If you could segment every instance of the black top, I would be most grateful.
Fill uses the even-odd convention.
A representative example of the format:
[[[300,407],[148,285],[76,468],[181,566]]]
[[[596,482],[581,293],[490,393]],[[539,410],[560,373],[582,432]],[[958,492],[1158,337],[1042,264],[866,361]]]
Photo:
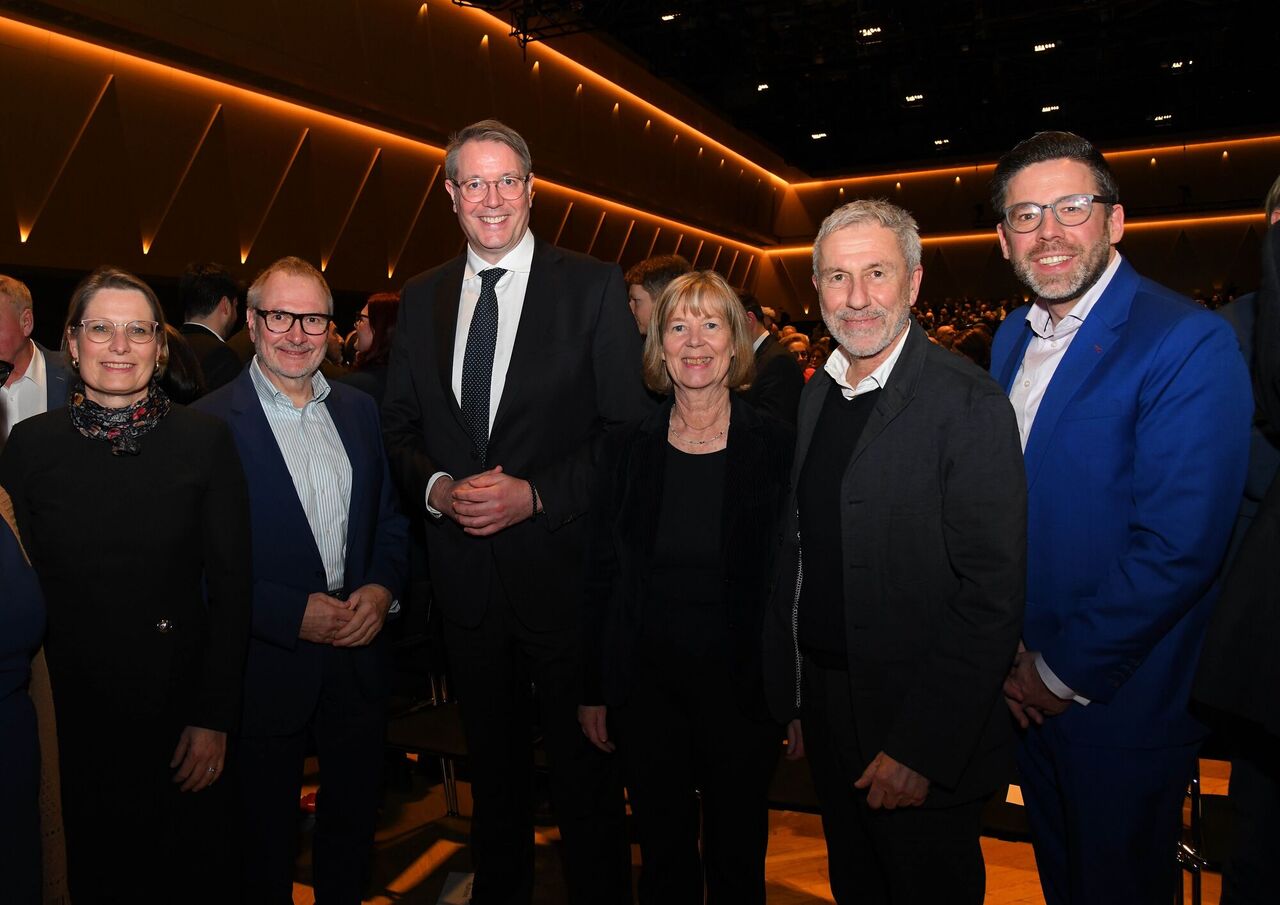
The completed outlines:
[[[845,561],[841,522],[840,484],[854,449],[880,394],[880,389],[845,400],[840,385],[832,381],[816,426],[797,489],[804,571],[799,608],[798,638],[802,651],[820,665],[829,668],[845,668],[847,657],[843,571]]]
[[[723,600],[721,550],[722,527],[720,518],[725,486],[726,450],[705,454],[694,454],[682,451],[668,444],[661,503],[653,556],[653,585],[656,596],[694,606],[711,606]]]

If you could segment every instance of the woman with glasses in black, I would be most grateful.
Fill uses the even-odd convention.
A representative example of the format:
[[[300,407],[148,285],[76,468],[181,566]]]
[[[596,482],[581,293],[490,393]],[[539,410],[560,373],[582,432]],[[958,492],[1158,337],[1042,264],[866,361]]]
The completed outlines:
[[[357,353],[352,371],[344,377],[343,381],[368,393],[380,404],[385,394],[388,367],[391,350],[391,341],[397,323],[400,299],[398,293],[389,292],[372,294],[361,312],[357,315],[355,324]]]
[[[168,352],[162,309],[149,286],[125,271],[103,267],[85,279],[72,295],[64,338],[68,356],[79,378],[67,406],[16,424],[0,458],[0,484],[9,490],[19,528],[45,597],[48,625],[45,643],[56,710],[71,899],[76,902],[231,901],[236,893],[226,887],[238,875],[229,848],[226,814],[230,796],[222,779],[229,732],[236,722],[249,625],[249,515],[244,475],[229,431],[220,421],[173,404],[158,383]]]

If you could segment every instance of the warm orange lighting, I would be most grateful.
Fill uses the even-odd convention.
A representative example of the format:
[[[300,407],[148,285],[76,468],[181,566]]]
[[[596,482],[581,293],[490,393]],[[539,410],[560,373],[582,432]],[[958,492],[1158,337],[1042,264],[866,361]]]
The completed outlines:
[[[388,279],[391,278],[406,247],[432,189],[442,169],[442,165],[436,165],[422,197],[411,220],[394,258],[388,261]]]
[[[1153,167],[1157,165],[1157,158],[1153,156],[1153,157],[1150,158],[1149,165]]]
[[[583,86],[580,82],[576,87],[575,96],[579,98],[583,95]]]
[[[616,101],[612,109],[612,112],[615,116],[619,114],[620,106],[621,105]]]
[[[1233,139],[1226,139],[1179,145],[1105,152],[1104,156],[1110,161],[1115,159],[1138,155],[1152,155],[1214,150],[1219,149],[1229,149],[1270,144],[1280,147],[1280,135]]]
[[[359,184],[331,245],[328,250],[322,257],[322,270],[324,270],[331,258],[341,237],[345,230],[363,192],[370,176],[382,152],[382,148],[376,148]]]
[[[955,185],[959,186],[961,183],[961,178],[960,176],[956,176],[954,181]]]
[[[535,75],[539,73],[539,67],[540,65],[538,61],[535,61],[532,65],[531,70]]]
[[[995,168],[994,164],[968,165],[897,172],[893,171],[883,173],[842,177],[835,179],[812,180],[790,183],[790,187],[799,190],[803,190],[826,187],[835,182],[855,183],[862,182],[872,182],[893,180],[898,181],[914,177],[939,177],[968,174],[976,177],[987,171],[993,172]]]
[[[1222,153],[1222,158],[1224,161],[1229,159],[1229,152],[1225,150]]]
[[[895,185],[895,189],[899,191],[901,191],[902,187],[902,185],[901,181],[897,181]]]
[[[488,33],[482,36],[480,43],[481,47],[487,48],[489,42],[489,38]]]
[[[1265,215],[1257,212],[1198,217],[1158,219],[1152,220],[1125,220],[1125,231],[1139,231],[1147,229],[1184,229],[1203,226],[1256,222],[1260,225],[1265,225]],[[920,237],[923,245],[985,242],[994,244],[998,239],[994,229],[986,231]],[[761,249],[765,255],[811,255],[813,245],[794,245]]]
[[[418,11],[419,16],[424,17],[428,15],[429,11],[428,3],[423,2]]]
[[[156,222],[151,237],[143,239],[143,251],[144,255],[148,254],[171,208],[195,161],[222,109],[222,104],[216,104],[212,114],[193,150],[159,217]]]

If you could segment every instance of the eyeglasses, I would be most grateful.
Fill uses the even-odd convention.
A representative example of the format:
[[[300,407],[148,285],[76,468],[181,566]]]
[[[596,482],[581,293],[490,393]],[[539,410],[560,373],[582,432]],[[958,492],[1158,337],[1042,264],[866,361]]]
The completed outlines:
[[[1059,224],[1069,227],[1082,225],[1090,218],[1094,204],[1114,204],[1118,201],[1117,197],[1088,194],[1078,194],[1061,197],[1049,204],[1041,205],[1030,202],[1023,202],[1006,208],[1003,215],[1004,223],[1015,232],[1024,233],[1033,231],[1039,227],[1045,210],[1051,210]]]
[[[295,323],[300,323],[305,334],[314,336],[325,335],[333,319],[330,315],[312,313],[302,314],[281,310],[254,309],[258,320],[272,333],[282,334],[290,331]]]
[[[358,325],[361,321],[367,322],[369,319],[369,315],[361,313],[356,315],[353,320],[353,326]]]
[[[510,201],[518,199],[524,194],[528,182],[532,174],[522,177],[507,175],[495,180],[484,180],[477,178],[466,179],[461,182],[447,180],[457,187],[464,200],[473,203],[483,201],[488,195],[489,186],[494,186],[502,199]]]
[[[111,341],[114,337],[118,328],[123,328],[127,339],[133,344],[145,344],[154,341],[160,325],[158,322],[137,320],[124,323],[113,322],[103,319],[87,319],[81,321],[76,326],[86,338],[92,342],[101,344]]]

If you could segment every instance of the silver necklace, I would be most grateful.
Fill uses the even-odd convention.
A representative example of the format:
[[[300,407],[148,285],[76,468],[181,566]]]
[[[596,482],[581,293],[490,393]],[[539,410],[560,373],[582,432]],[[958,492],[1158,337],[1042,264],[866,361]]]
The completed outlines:
[[[676,431],[672,420],[669,419],[669,432],[672,437],[685,444],[699,447],[709,445],[716,442],[724,437],[727,430],[728,424],[714,435],[706,439],[700,440],[696,440],[684,437]]]

